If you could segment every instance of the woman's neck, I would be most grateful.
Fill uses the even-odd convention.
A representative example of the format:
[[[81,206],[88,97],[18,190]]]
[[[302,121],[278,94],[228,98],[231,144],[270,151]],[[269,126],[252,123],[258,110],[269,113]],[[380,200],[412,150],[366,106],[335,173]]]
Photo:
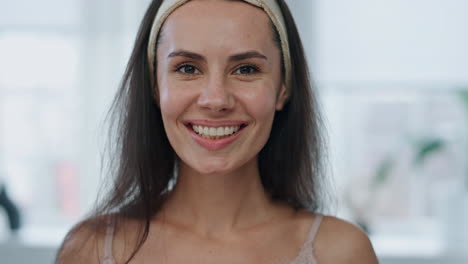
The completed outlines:
[[[260,224],[272,219],[273,210],[275,207],[261,184],[257,163],[253,162],[231,173],[211,175],[202,175],[181,163],[177,182],[161,212],[166,222],[184,226],[203,236],[214,237],[233,232]]]

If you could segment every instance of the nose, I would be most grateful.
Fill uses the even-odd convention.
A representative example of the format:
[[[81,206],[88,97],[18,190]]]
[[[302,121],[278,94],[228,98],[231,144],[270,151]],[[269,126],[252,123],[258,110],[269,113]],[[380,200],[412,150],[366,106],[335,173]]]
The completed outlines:
[[[233,97],[228,86],[225,82],[222,77],[214,77],[209,79],[208,83],[203,88],[198,99],[198,105],[202,108],[210,111],[211,112],[226,112],[230,110],[234,107],[235,102]]]

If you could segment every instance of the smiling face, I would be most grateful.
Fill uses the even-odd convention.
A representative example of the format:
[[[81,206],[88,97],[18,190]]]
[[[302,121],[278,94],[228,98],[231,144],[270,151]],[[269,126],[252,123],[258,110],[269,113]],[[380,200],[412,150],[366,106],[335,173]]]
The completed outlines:
[[[161,34],[157,50],[157,78],[159,101],[165,130],[171,145],[181,160],[181,165],[193,169],[202,174],[227,173],[256,162],[258,154],[268,140],[275,112],[283,107],[285,100],[285,88],[281,81],[281,57],[280,50],[274,40],[272,26],[268,16],[260,9],[241,1],[198,0],[189,2],[175,10],[167,19],[161,30]]]

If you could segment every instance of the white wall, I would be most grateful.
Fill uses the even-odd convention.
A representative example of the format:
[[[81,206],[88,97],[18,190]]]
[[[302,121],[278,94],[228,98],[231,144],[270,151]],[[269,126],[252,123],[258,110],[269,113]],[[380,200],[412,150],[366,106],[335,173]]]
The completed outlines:
[[[316,77],[322,81],[360,81],[367,80],[390,81],[414,81],[429,82],[433,81],[468,82],[468,30],[468,1],[460,0],[317,0],[315,13],[317,17],[315,50]]]

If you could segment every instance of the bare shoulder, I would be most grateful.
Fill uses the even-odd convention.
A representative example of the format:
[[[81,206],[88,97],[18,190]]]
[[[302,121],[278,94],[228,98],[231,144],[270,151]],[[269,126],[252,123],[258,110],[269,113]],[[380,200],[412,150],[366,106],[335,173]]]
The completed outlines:
[[[69,231],[61,245],[56,257],[56,264],[60,264],[64,263],[69,264],[98,264],[102,260],[103,244],[105,233],[105,217],[99,217],[98,218],[88,219],[79,223]]]
[[[370,241],[366,233],[356,226],[348,222],[338,218],[330,216],[324,216],[315,240],[314,245],[315,253],[319,263],[324,264],[330,263],[337,264],[343,263],[350,264],[356,263],[363,264],[372,264],[379,263]]]
[[[141,221],[120,217],[107,215],[86,220],[76,225],[66,236],[58,252],[56,259],[56,264],[98,264],[102,262],[104,257],[104,249],[107,230],[112,225],[112,232],[110,253],[114,259],[119,263],[124,263],[132,254],[134,249],[131,245],[136,245],[140,235]]]

